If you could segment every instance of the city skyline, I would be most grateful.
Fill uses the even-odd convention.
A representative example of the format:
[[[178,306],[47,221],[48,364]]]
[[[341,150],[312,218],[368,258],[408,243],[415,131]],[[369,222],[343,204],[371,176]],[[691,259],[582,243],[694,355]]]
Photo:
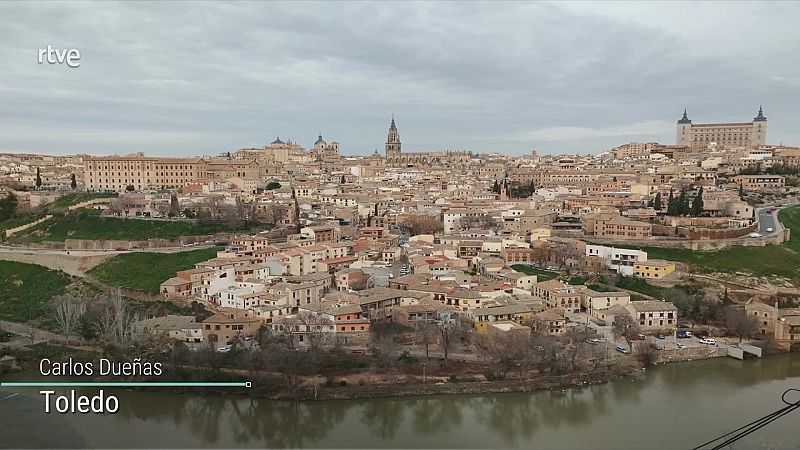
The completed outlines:
[[[645,5],[621,3],[585,4],[560,3],[508,4],[374,4],[370,3],[304,4],[199,4],[188,13],[172,4],[120,5],[67,4],[3,5],[0,55],[7,63],[0,71],[5,81],[0,88],[0,152],[123,154],[139,151],[167,156],[212,154],[267,144],[279,136],[310,147],[318,135],[342,143],[342,155],[367,155],[384,146],[385,128],[393,112],[404,133],[404,147],[411,151],[465,150],[480,153],[527,154],[535,147],[539,153],[594,154],[630,141],[674,143],[674,126],[685,107],[697,122],[740,122],[750,120],[762,103],[770,119],[770,144],[799,142],[800,133],[790,127],[800,116],[784,99],[800,94],[794,67],[800,64],[798,41],[792,37],[791,17],[797,17],[798,4],[727,4],[723,12],[714,3]],[[49,45],[81,50],[81,65],[75,68],[36,63],[36,49]],[[42,17],[60,17],[55,25]]]

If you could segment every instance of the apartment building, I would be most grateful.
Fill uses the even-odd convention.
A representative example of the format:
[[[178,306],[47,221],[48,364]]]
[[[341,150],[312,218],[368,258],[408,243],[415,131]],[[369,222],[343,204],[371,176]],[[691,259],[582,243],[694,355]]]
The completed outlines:
[[[581,308],[582,292],[583,286],[575,286],[569,285],[557,280],[549,280],[534,284],[532,291],[533,295],[544,301],[547,308],[558,308],[566,312],[576,313],[580,312]]]
[[[733,181],[740,186],[746,191],[753,191],[765,189],[777,189],[785,187],[785,177],[781,175],[774,175],[764,174],[762,175],[738,175],[733,177]]]
[[[639,240],[649,238],[652,234],[652,225],[649,223],[631,220],[612,213],[600,213],[598,214],[588,214],[581,217],[581,222],[582,230],[586,236],[612,239],[629,240]]]
[[[633,301],[624,306],[629,313],[638,323],[643,332],[666,331],[676,328],[677,324],[677,308],[671,302],[661,301],[651,301]]]

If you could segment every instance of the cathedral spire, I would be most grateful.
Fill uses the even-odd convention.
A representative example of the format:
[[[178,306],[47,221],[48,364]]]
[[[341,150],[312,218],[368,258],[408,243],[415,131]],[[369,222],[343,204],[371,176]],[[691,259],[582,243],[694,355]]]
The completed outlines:
[[[685,107],[682,118],[678,121],[679,124],[690,123],[691,123],[691,121],[688,117],[686,108]]]
[[[394,118],[394,114],[392,114],[391,124],[390,125],[390,129],[396,129],[395,121]]]

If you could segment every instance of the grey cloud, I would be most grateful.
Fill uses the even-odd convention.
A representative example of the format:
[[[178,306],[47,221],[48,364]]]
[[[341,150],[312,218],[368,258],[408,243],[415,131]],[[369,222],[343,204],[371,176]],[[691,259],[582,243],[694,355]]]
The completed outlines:
[[[0,65],[0,148],[43,151],[128,152],[213,154],[243,146],[262,145],[278,134],[310,145],[319,131],[341,143],[346,153],[367,153],[382,147],[389,115],[395,112],[406,149],[454,148],[522,153],[534,146],[545,152],[597,152],[632,139],[673,142],[672,123],[686,105],[695,121],[748,120],[762,102],[770,118],[770,140],[798,143],[800,133],[791,126],[799,116],[788,100],[799,95],[800,41],[776,26],[792,27],[800,9],[795,5],[724,5],[733,12],[731,26],[756,35],[762,21],[772,27],[763,46],[728,46],[724,37],[695,26],[690,34],[668,13],[655,23],[650,15],[612,14],[618,3],[592,8],[555,3],[410,3],[392,2],[260,3],[149,3],[5,3],[0,6]],[[35,64],[35,50],[47,44],[81,49],[80,69]],[[675,4],[674,17],[687,5]],[[699,13],[714,14],[705,3]]]

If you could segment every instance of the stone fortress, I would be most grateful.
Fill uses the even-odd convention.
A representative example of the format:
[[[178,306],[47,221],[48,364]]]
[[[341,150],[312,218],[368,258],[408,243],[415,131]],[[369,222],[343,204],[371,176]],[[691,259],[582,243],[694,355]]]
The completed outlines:
[[[762,145],[766,145],[767,125],[767,118],[763,115],[763,111],[760,106],[757,116],[751,122],[737,123],[721,123],[695,124],[689,119],[685,109],[681,119],[677,121],[676,138],[676,145],[697,148],[707,148],[709,144],[715,143],[719,145],[730,146],[756,147]]]

